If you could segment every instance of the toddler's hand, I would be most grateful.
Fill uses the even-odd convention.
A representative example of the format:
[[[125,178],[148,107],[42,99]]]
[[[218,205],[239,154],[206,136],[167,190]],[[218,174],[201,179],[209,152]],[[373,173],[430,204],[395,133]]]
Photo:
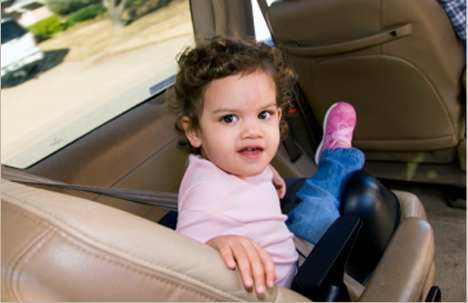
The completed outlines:
[[[277,191],[278,195],[278,196],[280,199],[284,198],[286,191],[286,186],[285,182],[281,177],[274,167],[270,164],[269,165],[269,166],[273,173],[273,183]]]
[[[233,235],[214,237],[205,243],[219,250],[228,268],[233,269],[236,267],[236,261],[243,280],[244,285],[247,289],[252,287],[255,284],[256,293],[261,294],[265,292],[265,285],[270,288],[273,287],[276,279],[276,275],[273,261],[269,253],[262,248],[259,244],[249,238]]]

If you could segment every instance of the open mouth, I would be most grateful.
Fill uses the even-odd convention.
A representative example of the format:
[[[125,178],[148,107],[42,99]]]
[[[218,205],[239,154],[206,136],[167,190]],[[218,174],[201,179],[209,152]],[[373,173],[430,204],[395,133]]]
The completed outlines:
[[[242,148],[239,152],[241,155],[250,159],[254,159],[258,158],[262,155],[263,151],[263,148],[259,147],[244,147],[246,148]]]

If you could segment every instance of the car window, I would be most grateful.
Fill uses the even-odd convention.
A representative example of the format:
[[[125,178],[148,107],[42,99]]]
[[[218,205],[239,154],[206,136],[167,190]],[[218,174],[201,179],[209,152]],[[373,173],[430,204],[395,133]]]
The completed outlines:
[[[19,25],[14,21],[12,20],[13,21],[8,21],[1,24],[1,44],[3,44],[8,42],[14,39],[22,36],[27,33],[27,30],[26,30]]]
[[[1,135],[2,139],[1,152],[2,164],[19,168],[26,168],[52,154],[103,124],[148,99],[171,83],[171,79],[176,73],[176,56],[184,48],[194,44],[193,31],[188,0],[150,0],[126,1],[120,13],[115,13],[119,6],[115,6],[111,15],[111,6],[122,2],[112,0],[104,1],[109,6],[103,7],[103,1],[80,1],[86,5],[82,7],[71,7],[60,11],[46,4],[51,3],[67,4],[76,1],[46,1],[41,10],[47,8],[49,16],[27,27],[36,38],[38,48],[23,52],[14,62],[2,63]],[[2,41],[17,34],[19,27],[7,27],[2,24]],[[43,29],[58,31],[51,33]],[[22,15],[18,20],[26,20]]]
[[[257,0],[251,0],[252,6],[253,15],[255,32],[255,36],[258,42],[259,41],[264,41],[268,43],[273,44],[273,42],[272,37],[260,8],[258,3]],[[269,5],[276,0],[265,0],[268,6]]]

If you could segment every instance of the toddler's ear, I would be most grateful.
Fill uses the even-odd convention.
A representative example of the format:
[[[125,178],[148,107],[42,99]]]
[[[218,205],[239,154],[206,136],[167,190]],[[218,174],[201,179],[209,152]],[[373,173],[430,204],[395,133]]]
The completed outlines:
[[[192,124],[190,120],[186,115],[182,119],[182,123],[186,136],[193,147],[198,148],[201,146],[201,142],[198,131]]]

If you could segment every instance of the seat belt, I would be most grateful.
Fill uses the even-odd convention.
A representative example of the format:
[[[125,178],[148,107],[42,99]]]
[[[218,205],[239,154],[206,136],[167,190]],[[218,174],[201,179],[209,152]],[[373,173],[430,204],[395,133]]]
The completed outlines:
[[[135,202],[173,211],[177,211],[177,205],[178,193],[137,190],[103,187],[87,186],[73,185],[38,176],[15,169],[3,166],[1,168],[1,177],[10,181],[28,184],[43,185],[82,191],[95,193]]]

